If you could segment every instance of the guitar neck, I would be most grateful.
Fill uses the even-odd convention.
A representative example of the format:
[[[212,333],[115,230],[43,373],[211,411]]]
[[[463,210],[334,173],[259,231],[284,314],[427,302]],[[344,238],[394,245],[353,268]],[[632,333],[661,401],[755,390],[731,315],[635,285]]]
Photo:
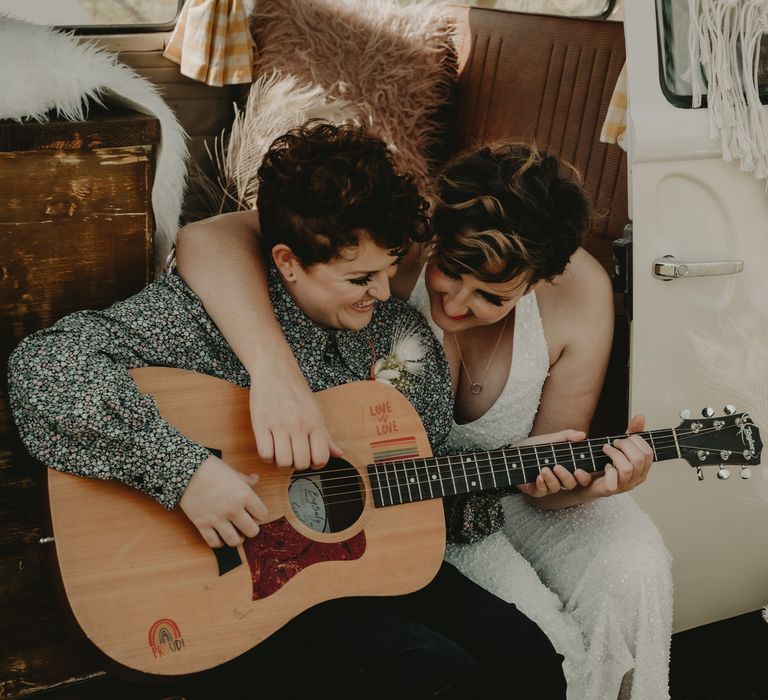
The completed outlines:
[[[564,442],[500,448],[495,450],[456,454],[448,456],[380,462],[367,466],[376,508],[423,500],[503,488],[534,481],[544,467],[554,467],[557,463],[572,472],[579,468],[589,472],[602,472],[611,461],[603,451],[603,446],[627,435],[585,440],[581,442]],[[639,433],[652,448],[655,462],[679,458],[681,456],[675,429],[664,429]]]

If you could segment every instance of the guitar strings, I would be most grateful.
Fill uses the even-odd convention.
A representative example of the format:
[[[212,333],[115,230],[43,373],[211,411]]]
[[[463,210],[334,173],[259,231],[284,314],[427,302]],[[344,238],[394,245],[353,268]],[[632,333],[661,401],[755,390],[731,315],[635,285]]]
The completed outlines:
[[[379,490],[380,494],[390,493],[390,503],[383,506],[435,499],[472,492],[474,490],[488,490],[496,487],[495,481],[493,485],[488,484],[490,472],[482,472],[478,479],[482,488],[478,489],[467,487],[465,476],[459,475],[454,479],[451,475],[440,474],[434,479],[419,480],[414,483],[398,483],[375,486],[371,484],[371,491]],[[355,490],[324,494],[324,499],[328,507],[352,503],[358,503],[363,500],[365,489],[361,487]],[[359,476],[356,474],[346,478],[350,480],[359,480]],[[449,483],[453,488],[447,493],[445,487]],[[433,492],[436,487],[440,489],[440,493]],[[461,481],[465,481],[466,487],[461,486]],[[455,488],[458,480],[460,488]],[[531,483],[529,480],[518,483]],[[346,496],[355,496],[347,500]],[[418,496],[414,495],[417,490]]]
[[[388,460],[366,465],[368,467],[384,467],[391,464],[391,473],[407,473],[408,469],[414,470],[414,466],[404,466],[408,463],[416,461],[424,462],[431,461],[448,460],[447,464],[421,465],[425,468],[432,466],[443,467],[458,467],[475,462],[484,461],[489,463],[480,467],[495,469],[492,462],[513,459],[508,453],[512,451],[518,452],[517,462],[521,462],[524,469],[536,469],[542,460],[533,452],[533,448],[547,448],[547,453],[552,452],[559,457],[568,457],[566,461],[570,462],[572,447],[586,444],[588,448],[579,448],[579,453],[589,453],[590,460],[597,458],[610,460],[601,449],[607,443],[627,436],[618,436],[596,439],[574,443],[567,442],[545,443],[534,445],[513,446],[484,451],[460,453],[436,457],[420,457],[397,460]],[[667,448],[706,449],[699,445],[680,444],[679,439],[691,435],[700,436],[709,432],[722,432],[726,427],[719,430],[713,429],[680,433],[676,441],[674,434],[669,438],[652,440],[656,451]],[[284,480],[284,475],[262,477],[261,481]],[[344,480],[349,476],[329,477],[323,481]],[[507,465],[496,467],[499,472],[506,470]],[[321,470],[313,470],[313,473],[321,474]],[[461,463],[452,463],[452,460],[457,462],[461,457]],[[527,454],[523,455],[520,450],[525,450]],[[401,470],[397,465],[404,465]],[[719,453],[719,449],[711,448]]]
[[[414,483],[403,483],[398,482],[375,486],[371,483],[371,491],[378,490],[382,496],[388,492],[390,503],[382,506],[394,505],[429,500],[472,492],[474,490],[481,490],[493,488],[488,483],[492,473],[488,471],[488,465],[480,465],[481,473],[477,476],[482,489],[470,488],[466,476],[450,474],[440,474],[434,479],[419,480]],[[338,506],[350,503],[360,503],[364,498],[365,489],[361,487],[355,490],[324,494],[324,499],[328,507]],[[345,477],[347,481],[354,480],[359,481],[359,474],[355,474]],[[446,493],[444,488],[447,483],[453,485],[452,492]],[[524,475],[524,469],[535,469],[536,465],[516,469]],[[434,488],[439,486],[442,492],[435,494]],[[466,488],[461,487],[461,481],[465,482]],[[355,496],[352,498],[341,498],[347,496]],[[496,473],[504,472],[500,468]],[[418,496],[414,495],[414,491],[418,491]],[[457,479],[460,487],[456,488]],[[520,483],[530,483],[530,481],[524,481]],[[407,498],[403,495],[407,492]]]
[[[416,458],[408,460],[395,460],[368,465],[369,467],[386,469],[387,484],[383,485],[379,479],[378,490],[397,491],[401,501],[405,502],[402,498],[402,489],[418,489],[422,498],[415,498],[409,493],[410,500],[425,500],[421,487],[429,486],[430,498],[440,497],[447,494],[434,495],[432,487],[439,484],[442,488],[444,482],[452,483],[456,493],[455,480],[465,480],[467,488],[466,492],[470,491],[468,479],[472,478],[465,472],[469,463],[463,460],[459,465],[450,461],[469,457],[471,453],[458,453],[458,454],[434,458]],[[472,453],[470,471],[477,473],[481,486],[490,480],[496,485],[495,475],[509,475],[510,470],[525,477],[523,483],[528,483],[526,470],[541,470],[540,461],[531,451],[532,445],[526,445],[519,448],[515,447]],[[608,442],[627,436],[614,437],[589,440],[581,443],[544,443],[535,447],[545,447],[556,455],[561,452],[556,463],[560,463],[559,457],[570,455],[572,445],[587,445],[592,461],[596,458],[607,461],[604,467],[611,461],[601,448]],[[705,448],[699,445],[689,445],[680,443],[679,439],[692,435],[700,436],[712,432],[719,432],[739,426],[727,426],[718,430],[714,428],[680,433],[676,441],[673,433],[671,438],[657,439],[652,442],[659,449],[677,447],[696,450]],[[450,468],[450,473],[436,475],[440,478],[430,478],[422,479],[415,464],[417,460],[423,462],[429,460],[448,460],[445,464],[436,463],[430,466],[440,469]],[[356,469],[350,465],[354,471],[346,475],[322,477],[322,484],[329,489],[334,487],[332,482],[343,482],[358,481],[360,477]],[[505,451],[527,449],[530,454],[519,459],[520,465],[513,467],[498,462],[506,460]],[[338,501],[338,497],[355,495],[359,497],[362,492],[359,488],[354,490],[335,493],[333,503],[337,505],[348,502],[357,502],[359,498],[348,501]],[[265,477],[260,481],[285,480],[285,476]],[[418,478],[411,482],[407,477],[409,469]],[[406,476],[406,483],[399,483],[398,476]],[[422,465],[421,470],[429,469],[428,465]],[[457,472],[456,468],[461,468],[464,474]],[[414,462],[413,466],[408,467],[407,462]],[[595,468],[592,473],[603,470]],[[319,470],[314,472],[323,476]],[[389,482],[394,478],[394,484]]]

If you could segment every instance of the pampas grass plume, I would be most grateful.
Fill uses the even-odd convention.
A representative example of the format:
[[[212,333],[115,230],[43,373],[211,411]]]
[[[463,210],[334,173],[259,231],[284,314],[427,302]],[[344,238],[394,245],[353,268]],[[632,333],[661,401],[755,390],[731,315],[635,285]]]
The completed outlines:
[[[207,151],[216,166],[218,181],[215,187],[208,183],[202,183],[208,192],[216,191],[220,199],[218,211],[226,209],[246,210],[255,208],[258,189],[257,172],[265,153],[276,138],[316,117],[335,124],[359,123],[353,104],[341,99],[329,99],[325,90],[319,86],[300,82],[296,77],[273,71],[257,79],[251,87],[243,109],[235,105],[235,116],[228,138],[223,135],[215,140],[212,151]]]

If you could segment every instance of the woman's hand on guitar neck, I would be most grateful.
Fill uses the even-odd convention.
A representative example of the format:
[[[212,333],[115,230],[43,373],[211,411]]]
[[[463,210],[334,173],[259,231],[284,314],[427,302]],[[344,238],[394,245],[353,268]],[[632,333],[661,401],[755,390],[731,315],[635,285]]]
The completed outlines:
[[[533,504],[542,509],[555,510],[588,502],[595,499],[629,491],[645,480],[653,460],[653,452],[647,442],[640,436],[631,434],[641,432],[645,426],[644,416],[634,416],[630,421],[627,431],[628,437],[614,441],[612,445],[603,445],[603,451],[612,461],[602,474],[593,474],[577,468],[572,474],[558,464],[554,469],[544,467],[535,482],[519,485],[518,489],[531,499]],[[569,430],[528,439],[520,444],[567,441],[572,442],[583,440],[585,436],[584,432]]]
[[[632,418],[627,429],[627,438],[616,440],[610,445],[604,445],[603,452],[613,461],[605,470],[603,476],[595,478],[585,493],[589,498],[599,498],[629,491],[645,481],[653,461],[653,452],[649,444],[640,436],[635,434],[643,431],[645,427],[645,420],[643,416],[637,415]]]
[[[542,467],[539,475],[534,482],[522,484],[516,486],[522,493],[531,498],[538,499],[556,494],[562,490],[570,492],[580,486],[584,487],[589,485],[592,480],[591,474],[579,468],[572,472],[557,464],[554,468]],[[538,435],[526,439],[517,444],[521,446],[535,444],[562,442],[578,442],[586,439],[586,432],[574,430],[565,430],[560,432]]]
[[[258,522],[266,520],[268,513],[267,508],[252,488],[258,481],[257,475],[246,475],[237,471],[218,458],[212,455],[201,464],[190,480],[179,502],[179,506],[198,530],[206,543],[212,547],[219,547],[225,544],[235,547],[243,542],[244,537],[254,537],[259,531]]]

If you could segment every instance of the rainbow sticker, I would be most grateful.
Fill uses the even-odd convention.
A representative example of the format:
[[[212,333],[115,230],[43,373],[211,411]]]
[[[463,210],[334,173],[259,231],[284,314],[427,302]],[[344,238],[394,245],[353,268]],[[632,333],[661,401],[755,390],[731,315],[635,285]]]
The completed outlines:
[[[419,457],[419,453],[415,436],[407,436],[405,437],[393,438],[370,443],[373,454],[373,462],[376,463],[395,460]]]
[[[149,633],[149,644],[156,659],[170,653],[176,653],[181,651],[184,647],[184,642],[178,625],[172,619],[164,618],[156,621],[151,627]]]

